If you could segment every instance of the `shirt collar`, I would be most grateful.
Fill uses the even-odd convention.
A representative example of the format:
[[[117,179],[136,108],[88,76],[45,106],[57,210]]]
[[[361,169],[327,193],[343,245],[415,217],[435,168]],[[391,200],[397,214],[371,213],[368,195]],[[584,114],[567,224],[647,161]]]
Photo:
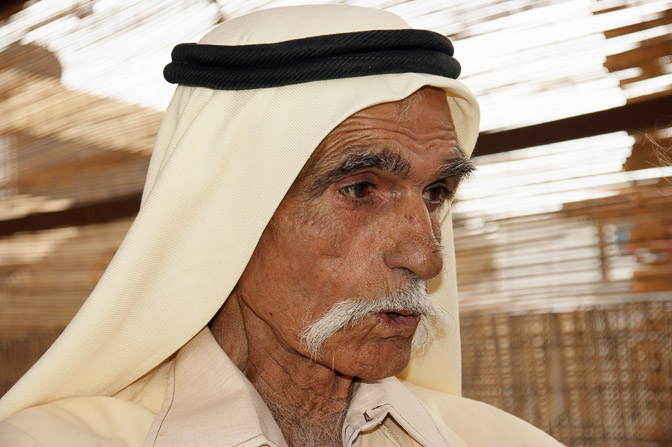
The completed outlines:
[[[355,392],[344,423],[343,432],[344,445],[348,447],[356,444],[357,436],[383,423],[386,417],[390,416],[409,434],[424,447],[436,447],[449,445],[420,401],[395,377],[390,377],[379,381],[371,382],[360,382]]]
[[[223,445],[241,447],[268,445],[274,447],[287,447],[281,431],[261,397],[251,383],[223,351],[209,330],[205,328],[180,350],[172,367],[163,406],[155,419],[144,446],[161,447],[192,445]],[[449,446],[423,406],[398,379],[392,377],[380,381],[358,383],[343,426],[344,446],[358,446],[361,433],[375,428],[389,415],[423,446],[430,447]]]

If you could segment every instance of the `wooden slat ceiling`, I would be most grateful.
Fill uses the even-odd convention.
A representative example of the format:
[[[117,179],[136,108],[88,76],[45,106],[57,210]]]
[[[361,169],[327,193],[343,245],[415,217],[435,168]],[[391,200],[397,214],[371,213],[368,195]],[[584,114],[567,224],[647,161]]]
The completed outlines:
[[[449,2],[433,0],[407,1],[372,0],[339,2],[386,8],[401,15],[414,26],[432,29],[450,36],[455,41],[456,55],[463,65],[463,79],[477,94],[483,105],[483,129],[487,131],[533,124],[606,109],[624,104],[626,100],[669,89],[670,55],[672,3],[668,0],[553,0],[533,1],[457,0]],[[179,0],[115,0],[62,1],[42,0],[13,15],[0,29],[0,49],[17,42],[40,45],[52,51],[64,65],[62,81],[66,87],[88,91],[98,96],[109,96],[163,111],[173,89],[161,78],[161,69],[169,60],[170,49],[179,42],[194,41],[210,27],[225,18],[233,18],[255,9],[291,4],[286,1],[250,0],[243,1]]]

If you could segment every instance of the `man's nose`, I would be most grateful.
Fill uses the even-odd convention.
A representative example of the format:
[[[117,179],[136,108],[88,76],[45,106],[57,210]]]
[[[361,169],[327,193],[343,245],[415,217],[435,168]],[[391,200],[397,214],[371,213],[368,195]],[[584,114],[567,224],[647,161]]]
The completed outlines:
[[[389,247],[385,255],[385,261],[388,267],[394,269],[403,269],[413,273],[423,280],[428,280],[438,275],[443,267],[443,257],[440,242],[440,228],[438,220],[438,216],[433,218],[425,205],[425,201],[421,198],[404,200],[390,216],[391,220],[388,224],[393,245]]]

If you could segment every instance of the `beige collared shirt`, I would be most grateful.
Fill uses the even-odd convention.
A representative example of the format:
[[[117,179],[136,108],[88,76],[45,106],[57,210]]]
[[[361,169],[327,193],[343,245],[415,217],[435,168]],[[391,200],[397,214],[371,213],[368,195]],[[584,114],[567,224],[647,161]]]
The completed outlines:
[[[192,445],[227,445],[241,447],[253,447],[265,445],[276,447],[283,447],[287,445],[280,430],[267,407],[254,387],[221,349],[208,330],[204,330],[180,350],[168,379],[168,385],[163,405],[151,427],[145,443],[146,447],[166,447]],[[343,433],[344,447],[356,447],[373,445],[408,446],[433,446],[440,447],[461,445],[455,440],[449,442],[434,424],[428,413],[416,398],[394,377],[375,383],[360,383],[355,393],[344,422]],[[388,440],[384,444],[372,441],[379,438]]]
[[[266,405],[253,386],[222,350],[208,329],[204,329],[180,350],[174,359],[164,364],[114,397],[87,397],[66,399],[26,410],[0,423],[0,446],[69,446],[132,446],[159,447],[186,446],[286,447],[287,443]],[[343,447],[404,447],[561,446],[555,440],[523,421],[485,404],[404,384],[394,377],[373,383],[360,383],[354,395],[343,425]]]

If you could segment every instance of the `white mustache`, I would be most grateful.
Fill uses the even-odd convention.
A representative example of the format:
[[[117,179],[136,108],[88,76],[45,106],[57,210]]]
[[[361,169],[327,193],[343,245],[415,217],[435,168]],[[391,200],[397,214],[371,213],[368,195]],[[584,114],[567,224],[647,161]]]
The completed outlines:
[[[438,333],[447,327],[447,323],[444,310],[430,298],[426,291],[426,283],[421,280],[413,280],[405,286],[397,290],[372,299],[350,299],[339,302],[333,305],[317,320],[306,327],[301,334],[301,340],[304,347],[314,360],[319,360],[323,343],[341,329],[356,326],[366,315],[384,312],[409,312],[420,316],[420,321],[413,339],[413,351],[417,352],[422,350]]]

